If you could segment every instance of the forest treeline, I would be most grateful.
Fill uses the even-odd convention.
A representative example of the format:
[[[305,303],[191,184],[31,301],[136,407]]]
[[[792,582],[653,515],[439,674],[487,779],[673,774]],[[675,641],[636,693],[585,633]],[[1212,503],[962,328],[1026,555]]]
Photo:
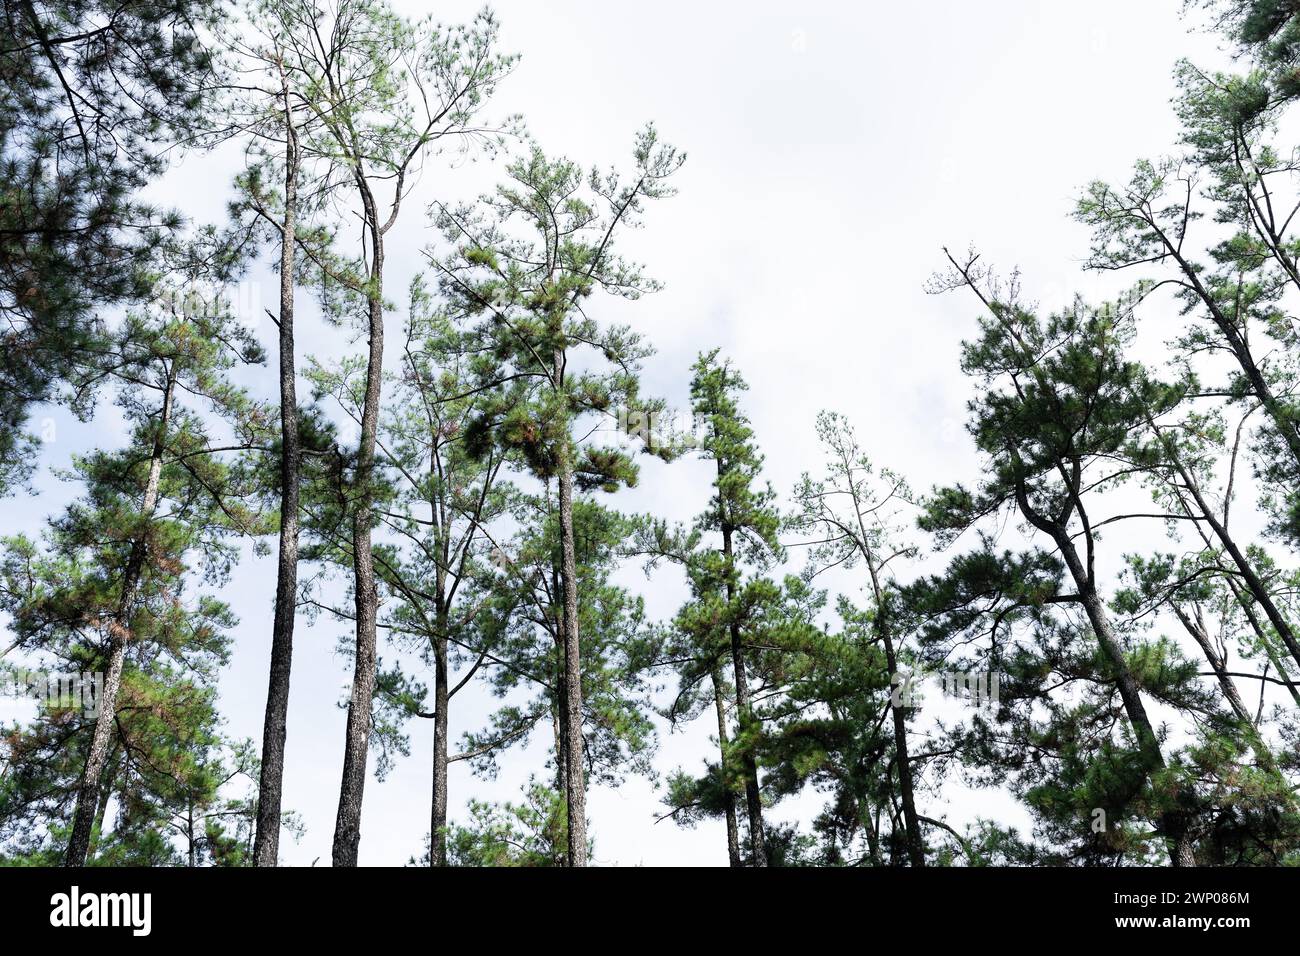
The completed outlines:
[[[741,370],[703,341],[684,396],[645,395],[656,279],[624,254],[626,232],[653,222],[686,158],[650,125],[630,134],[627,161],[608,168],[545,151],[496,95],[518,64],[488,10],[462,26],[410,19],[374,0],[3,0],[0,240],[0,484],[16,508],[43,464],[36,410],[58,406],[91,422],[112,401],[127,425],[121,442],[76,456],[65,475],[79,493],[39,534],[0,540],[3,679],[41,701],[33,718],[0,728],[0,862],[12,865],[276,865],[301,822],[284,801],[289,706],[304,628],[345,625],[350,685],[331,862],[357,865],[366,782],[402,760],[429,760],[427,841],[412,861],[440,865],[585,866],[601,834],[588,829],[587,788],[650,773],[663,728],[708,721],[713,757],[660,779],[663,827],[719,821],[731,866],[1280,865],[1300,863],[1300,493],[1300,330],[1290,306],[1300,289],[1300,158],[1283,140],[1300,87],[1300,10],[1285,0],[1227,0],[1200,9],[1240,52],[1231,75],[1178,64],[1180,138],[1166,158],[1138,161],[1129,181],[1088,185],[1074,211],[1094,236],[1088,267],[1132,274],[1129,294],[1046,313],[974,252],[945,251],[929,291],[964,296],[975,318],[961,352],[979,480],[919,490],[872,458],[849,418],[828,410],[814,422],[823,455],[791,490],[769,485]],[[220,595],[248,572],[247,554],[275,556],[275,606],[242,628],[270,649],[262,740],[229,739],[217,691],[238,621]],[[225,221],[204,224],[141,197],[178,157],[233,147],[243,159]],[[647,457],[708,464],[693,522],[619,509]],[[534,741],[547,746],[518,802],[488,803],[448,786],[454,762],[490,778],[506,753]],[[949,820],[957,787],[1001,788],[1029,814],[1032,828]],[[221,291],[259,267],[279,277],[265,343]],[[335,362],[304,355],[294,316],[304,304],[349,335],[352,353]],[[490,162],[501,185],[472,203],[439,195],[449,158]],[[688,597],[672,617],[653,621],[626,568],[685,579]],[[922,723],[912,679],[957,674],[972,701]],[[428,236],[418,275],[398,284],[387,263],[392,229],[414,218]],[[1159,365],[1141,360],[1134,341],[1152,313],[1177,317]],[[453,736],[453,717],[468,687],[497,702],[485,725]],[[408,733],[421,720],[433,726],[432,756],[409,756]],[[51,693],[50,674],[92,676],[87,694]],[[777,821],[783,800],[819,808],[796,825]],[[630,300],[631,327],[604,318],[608,297]],[[256,374],[273,402],[238,385]]]

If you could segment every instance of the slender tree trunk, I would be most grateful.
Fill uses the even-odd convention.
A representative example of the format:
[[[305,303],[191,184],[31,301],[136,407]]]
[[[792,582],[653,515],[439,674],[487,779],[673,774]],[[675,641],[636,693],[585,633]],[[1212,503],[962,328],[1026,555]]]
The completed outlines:
[[[557,691],[557,703],[551,710],[552,726],[556,762],[554,784],[557,794],[564,794],[567,780],[567,769],[565,734],[566,723],[564,719],[563,678],[562,674],[557,673],[556,683]],[[562,670],[562,648],[558,648],[559,666],[556,671]]]
[[[903,812],[908,858],[912,867],[925,867],[925,853],[918,815],[915,807],[913,778],[907,736],[906,716],[902,707],[896,707],[891,704],[891,708],[899,786],[899,797]],[[882,622],[879,626],[879,632],[884,644],[887,663],[891,676],[898,672],[897,658],[888,627]],[[882,611],[878,610],[877,616],[880,621]]]
[[[96,810],[92,832],[92,838],[88,847],[87,860],[94,860],[99,844],[103,837],[103,829],[108,804],[111,798],[120,764],[116,759],[117,751],[115,747],[111,752],[106,763],[106,769],[98,806]]]
[[[762,867],[768,866],[756,761],[752,748],[752,740],[756,731],[749,693],[745,659],[739,624],[733,613],[729,621],[730,643],[734,673],[737,719],[741,740],[741,767],[744,779],[751,851],[754,866]],[[726,593],[729,604],[734,603],[736,594],[735,565],[731,527],[725,520],[722,525],[723,549],[726,567]],[[723,476],[723,466],[719,463],[719,477]]]
[[[857,797],[860,817],[867,834],[869,856],[873,866],[877,866],[881,863],[878,824],[872,815],[870,806],[864,795],[860,794]]]
[[[1300,708],[1300,688],[1290,682],[1291,676],[1284,662],[1278,654],[1272,643],[1272,639],[1259,619],[1248,597],[1233,580],[1228,579],[1227,584],[1238,604],[1241,608],[1267,658],[1277,671],[1280,678],[1288,682],[1287,688],[1296,706]]]
[[[587,864],[587,846],[585,806],[584,744],[582,726],[582,699],[578,609],[576,552],[574,539],[572,489],[572,464],[566,453],[561,465],[558,483],[563,582],[564,620],[564,737],[566,748],[565,774],[566,780],[565,792],[568,818],[568,862],[570,866],[581,867]]]
[[[1168,442],[1164,442],[1166,449],[1179,475],[1196,505],[1199,515],[1211,529],[1235,564],[1255,601],[1262,607],[1269,621],[1296,663],[1300,665],[1300,642],[1252,565],[1238,546],[1226,527],[1206,500],[1194,475],[1185,467]]]
[[[739,847],[739,835],[735,792],[731,789],[729,768],[732,759],[728,752],[728,734],[725,708],[724,685],[719,666],[715,664],[711,674],[714,692],[720,754],[720,768],[724,790],[726,827],[729,865],[736,868],[742,865]]]
[[[333,847],[334,866],[357,866],[360,826],[376,673],[378,594],[372,554],[373,477],[382,383],[384,326],[382,294],[383,241],[373,197],[363,183],[362,190],[372,240],[371,287],[368,295],[369,351],[358,458],[352,535],[356,625],[356,643],[352,691],[349,703],[342,778]]]
[[[1110,621],[1108,612],[1067,531],[1059,526],[1054,531],[1053,536],[1072,577],[1095,635],[1110,665],[1128,718],[1149,774],[1163,770],[1166,766],[1156,733],[1142,702],[1139,687],[1125,658],[1123,649]],[[1169,842],[1170,861],[1177,867],[1196,866],[1186,813],[1180,809],[1164,813],[1160,826]]]
[[[886,611],[886,595],[872,544],[863,520],[863,503],[854,480],[852,463],[844,456],[841,466],[847,487],[851,495],[859,534],[858,548],[867,566],[876,607],[875,629],[883,644],[886,654],[886,661],[891,680],[898,671],[897,656]],[[902,708],[891,706],[899,781],[899,796],[903,811],[909,861],[913,867],[923,867],[925,863],[924,843],[915,806],[914,787],[907,735],[906,716]]]
[[[145,491],[140,513],[141,527],[133,543],[124,573],[118,612],[112,625],[109,660],[90,749],[79,785],[71,835],[65,857],[65,866],[85,866],[98,803],[102,775],[109,749],[116,713],[116,709],[134,605],[148,555],[152,520],[157,507],[166,434],[171,418],[176,371],[173,364],[165,385],[160,418],[151,453]]]
[[[447,863],[446,831],[448,804],[448,747],[447,743],[449,695],[448,691],[447,640],[440,635],[435,653],[435,695],[434,740],[430,862],[432,866],[445,867]],[[440,626],[446,627],[445,620]]]
[[[1182,608],[1170,601],[1170,606],[1179,620],[1201,649],[1218,682],[1231,709],[1240,723],[1261,766],[1270,771],[1275,771],[1276,767],[1273,757],[1258,734],[1251,716],[1232,679],[1228,674],[1225,662],[1212,643],[1199,613],[1194,619]]]
[[[288,84],[283,91],[286,136],[284,213],[281,228],[279,328],[279,371],[281,434],[279,547],[267,700],[265,715],[253,864],[270,868],[277,864],[282,804],[284,761],[297,591],[300,461],[294,334],[294,281],[299,161],[296,129],[293,120]]]
[[[1278,399],[1254,358],[1247,340],[1232,320],[1222,309],[1203,283],[1201,274],[1182,254],[1180,247],[1156,227],[1158,236],[1183,273],[1187,282],[1206,306],[1211,318],[1228,344],[1254,394],[1259,400],[1288,448],[1298,469],[1300,469],[1300,434],[1294,414]]]
[[[1194,619],[1182,608],[1170,601],[1170,606],[1184,628],[1196,641],[1220,685],[1223,694],[1235,716],[1248,727],[1253,724],[1248,710],[1244,704],[1231,677],[1227,675],[1224,661],[1213,645],[1200,619]]]

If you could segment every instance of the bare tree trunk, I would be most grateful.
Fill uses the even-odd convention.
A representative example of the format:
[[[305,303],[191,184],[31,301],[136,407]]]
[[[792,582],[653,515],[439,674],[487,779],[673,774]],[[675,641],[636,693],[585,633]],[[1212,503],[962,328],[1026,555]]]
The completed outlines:
[[[873,818],[870,807],[863,796],[859,794],[858,801],[862,820],[867,833],[869,855],[873,866],[877,866],[881,864],[878,821]]]
[[[433,782],[431,828],[430,865],[444,868],[447,864],[446,834],[448,802],[448,708],[449,704],[447,658],[447,640],[440,635],[435,653],[435,704],[434,727]]]
[[[565,791],[568,821],[568,866],[581,867],[587,864],[587,845],[585,807],[584,745],[582,725],[582,699],[578,609],[576,554],[573,525],[572,480],[572,464],[566,452],[558,478],[558,488],[563,580],[564,624],[564,682],[565,704],[563,713],[566,756],[565,763]]]
[[[715,665],[711,674],[714,691],[720,753],[720,770],[725,793],[725,812],[729,866],[738,867],[742,865],[739,847],[739,834],[735,793],[731,790],[729,767],[731,760],[728,750],[728,734],[723,690],[724,684],[719,667]]]
[[[361,816],[376,675],[378,590],[372,554],[373,478],[382,384],[384,326],[382,294],[383,241],[373,197],[362,180],[361,187],[372,241],[371,286],[368,296],[369,351],[358,458],[352,535],[356,625],[356,642],[352,691],[349,703],[342,779],[333,846],[334,866],[357,866]]]
[[[145,491],[140,513],[141,527],[133,542],[124,573],[118,612],[111,628],[109,661],[90,749],[79,785],[72,830],[65,858],[66,866],[85,866],[100,793],[101,778],[106,761],[116,715],[116,706],[130,631],[132,610],[148,555],[151,524],[157,505],[166,435],[171,418],[176,371],[173,364],[165,386],[160,418],[151,453]]]
[[[551,709],[552,731],[554,740],[555,758],[555,775],[554,784],[557,794],[564,794],[567,779],[566,758],[566,746],[564,736],[566,726],[563,715],[563,675],[557,673],[557,704]],[[562,653],[559,658],[562,670]]]
[[[885,607],[887,598],[874,551],[863,517],[863,503],[853,479],[852,464],[845,458],[842,463],[843,473],[852,498],[859,535],[859,549],[867,566],[876,607],[875,629],[884,646],[890,679],[898,672],[898,660]],[[903,812],[909,861],[913,867],[924,867],[925,853],[919,818],[915,807],[914,787],[907,735],[906,717],[902,708],[891,706],[900,797]]]
[[[281,233],[279,328],[279,371],[281,434],[279,547],[267,700],[265,712],[254,852],[254,865],[273,868],[277,863],[282,806],[284,761],[297,591],[300,461],[294,334],[294,279],[299,163],[297,133],[292,117],[290,91],[286,83],[283,92],[286,140],[285,169],[285,202]]]

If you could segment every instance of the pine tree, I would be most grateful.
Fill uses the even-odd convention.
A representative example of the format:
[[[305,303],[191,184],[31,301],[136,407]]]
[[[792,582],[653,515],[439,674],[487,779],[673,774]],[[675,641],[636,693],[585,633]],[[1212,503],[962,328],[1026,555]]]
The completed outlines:
[[[900,509],[911,496],[904,479],[886,469],[878,474],[860,446],[851,425],[838,414],[823,412],[817,417],[817,432],[827,459],[823,477],[815,479],[805,473],[794,494],[798,510],[791,523],[800,530],[818,536],[809,556],[814,572],[838,566],[849,570],[861,564],[866,571],[870,620],[874,638],[882,646],[890,680],[900,673],[899,638],[892,611],[896,588],[892,581],[894,565],[915,554],[915,547],[900,539],[901,524]],[[925,846],[916,807],[905,707],[891,706],[894,761],[898,778],[898,797],[905,823],[908,861],[914,866],[924,866]]]
[[[1102,672],[1117,688],[1133,740],[1138,773],[1129,783],[1145,778],[1156,790],[1168,789],[1156,822],[1175,866],[1195,865],[1191,827],[1196,801],[1179,768],[1169,766],[1142,697],[1144,689],[1159,696],[1187,693],[1183,663],[1167,642],[1127,648],[1102,594],[1096,567],[1099,521],[1092,515],[1089,499],[1123,481],[1131,471],[1114,462],[1134,422],[1176,400],[1176,392],[1152,381],[1141,367],[1123,356],[1131,331],[1132,313],[1109,308],[1089,309],[1079,303],[1045,320],[1019,305],[1015,287],[1000,290],[977,265],[975,256],[961,263],[949,256],[954,270],[945,283],[973,290],[985,309],[978,339],[964,344],[963,369],[978,378],[985,394],[972,402],[969,427],[988,463],[983,483],[974,491],[959,485],[936,490],[927,505],[923,526],[949,539],[989,515],[1012,510],[1052,544],[1053,554],[1024,560],[1043,574],[1059,559],[1074,586],[1074,593],[1062,593],[1055,587],[1028,600],[1079,605],[1103,660]],[[992,574],[1003,579],[1011,599],[1030,584],[1017,582],[1017,562],[995,570],[999,558],[986,548],[983,561],[954,572]],[[1039,641],[1058,641],[1073,628],[1053,626]]]
[[[615,173],[586,175],[572,161],[550,159],[538,148],[508,166],[509,182],[481,203],[483,208],[444,209],[440,227],[459,248],[456,254],[439,263],[444,291],[458,314],[480,317],[483,356],[475,370],[485,388],[496,387],[496,405],[478,416],[468,436],[470,448],[482,457],[494,445],[520,456],[534,477],[555,485],[562,589],[565,786],[570,866],[586,864],[585,776],[581,759],[583,699],[578,550],[575,540],[575,493],[600,488],[609,492],[636,480],[635,467],[623,451],[582,443],[590,416],[616,417],[619,410],[652,413],[659,406],[639,398],[638,365],[650,350],[627,328],[604,326],[586,314],[584,302],[597,288],[631,299],[655,287],[637,268],[613,253],[615,234],[637,222],[646,201],[670,194],[667,181],[685,158],[659,142],[651,126],[637,138],[634,173],[625,181]],[[587,371],[575,372],[568,364],[584,350],[597,360]]]
[[[412,25],[379,0],[341,0],[327,9],[315,5],[300,10],[295,28],[285,36],[286,52],[299,79],[300,94],[322,132],[315,150],[332,156],[346,174],[354,195],[353,209],[364,225],[359,254],[353,261],[303,247],[331,291],[327,305],[341,318],[355,307],[364,310],[368,346],[364,398],[357,423],[360,433],[351,471],[351,515],[356,634],[353,684],[345,742],[344,761],[333,853],[335,865],[356,866],[377,660],[378,587],[372,549],[378,435],[383,381],[385,291],[385,237],[396,222],[409,192],[408,180],[430,152],[457,143],[466,148],[491,139],[475,120],[497,83],[510,69],[514,58],[496,53],[498,25],[490,13],[480,14],[471,25],[442,30],[426,19]],[[330,45],[317,44],[315,37],[331,37]]]
[[[141,198],[140,191],[164,170],[168,157],[206,113],[219,80],[213,54],[204,41],[207,29],[222,17],[223,4],[214,0],[5,0],[0,63],[6,94],[0,106],[0,161],[7,192],[0,206],[0,312],[5,316],[4,363],[0,365],[0,493],[30,473],[34,440],[22,433],[31,404],[52,399],[68,400],[79,411],[88,370],[107,333],[99,309],[142,302],[150,293],[161,254],[181,223],[179,214],[155,208]]]
[[[526,742],[536,726],[548,724],[552,734],[553,792],[562,799],[564,834],[571,818],[564,796],[570,761],[579,763],[585,779],[617,787],[629,773],[650,774],[656,735],[649,717],[650,659],[655,644],[642,599],[614,582],[634,522],[588,498],[579,497],[573,510],[576,580],[582,598],[577,622],[583,637],[581,665],[582,710],[578,720],[582,749],[570,751],[563,591],[565,584],[562,537],[553,484],[541,496],[523,495],[516,500],[512,518],[520,530],[508,540],[495,541],[491,555],[496,573],[490,616],[497,621],[498,633],[487,675],[494,693],[502,697],[525,692],[531,695],[521,703],[507,703],[492,714],[487,728],[465,734],[460,755],[480,775],[493,776],[504,747]],[[570,865],[572,846],[566,843],[558,852],[563,865]],[[593,841],[585,836],[584,860]]]
[[[187,293],[145,312],[130,313],[114,336],[115,347],[100,358],[104,372],[119,381],[118,399],[134,429],[127,449],[98,452],[78,460],[75,471],[86,486],[86,497],[52,525],[47,550],[40,557],[31,543],[17,542],[33,586],[5,591],[21,648],[90,657],[104,675],[102,697],[86,748],[66,855],[68,865],[84,864],[102,795],[102,779],[115,741],[120,696],[131,672],[166,654],[212,679],[225,647],[219,632],[232,623],[222,605],[205,598],[189,609],[180,600],[189,561],[201,561],[208,576],[220,580],[232,563],[230,535],[260,532],[247,470],[226,465],[208,436],[201,411],[217,411],[234,423],[240,441],[228,448],[244,450],[264,432],[260,411],[226,380],[226,372],[237,363],[261,360],[257,346],[226,312],[223,305]]]

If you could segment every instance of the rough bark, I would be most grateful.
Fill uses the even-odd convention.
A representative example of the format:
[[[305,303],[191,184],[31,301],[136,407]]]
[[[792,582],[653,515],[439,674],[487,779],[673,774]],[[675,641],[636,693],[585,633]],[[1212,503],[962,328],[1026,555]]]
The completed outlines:
[[[109,660],[90,749],[79,785],[71,835],[65,857],[65,866],[85,866],[99,801],[102,775],[108,753],[116,716],[116,705],[130,632],[131,616],[148,556],[151,525],[157,505],[166,435],[171,419],[176,372],[173,365],[165,384],[160,417],[151,452],[147,480],[140,513],[141,526],[133,542],[124,573],[118,610],[111,627]]]
[[[282,805],[284,761],[297,591],[300,461],[294,334],[294,281],[299,159],[296,129],[293,122],[288,84],[283,89],[286,140],[284,212],[280,228],[279,376],[281,433],[279,545],[267,699],[264,723],[254,857],[256,866],[272,867],[277,864]]]
[[[568,826],[568,865],[580,867],[587,864],[587,845],[585,807],[585,772],[583,754],[581,666],[579,635],[576,556],[573,527],[572,466],[567,454],[562,462],[558,479],[558,488],[563,584],[564,685],[565,705],[563,713],[566,756],[565,765],[565,790]]]
[[[356,485],[352,529],[352,549],[356,620],[356,641],[352,690],[348,710],[343,770],[333,846],[334,866],[357,866],[362,806],[376,673],[378,594],[372,551],[373,478],[382,382],[384,327],[382,293],[384,249],[375,200],[362,176],[357,176],[371,238],[370,290],[368,296],[369,346],[366,387],[356,470]]]
[[[430,861],[431,866],[447,866],[446,828],[447,824],[448,792],[447,776],[449,763],[447,742],[449,694],[447,660],[447,642],[445,637],[439,637],[435,655],[435,701]]]
[[[102,838],[108,804],[111,798],[117,775],[120,769],[120,763],[117,759],[117,748],[114,747],[108,758],[99,801],[95,814],[91,840],[88,847],[87,860],[94,860],[98,847],[98,843]]]

